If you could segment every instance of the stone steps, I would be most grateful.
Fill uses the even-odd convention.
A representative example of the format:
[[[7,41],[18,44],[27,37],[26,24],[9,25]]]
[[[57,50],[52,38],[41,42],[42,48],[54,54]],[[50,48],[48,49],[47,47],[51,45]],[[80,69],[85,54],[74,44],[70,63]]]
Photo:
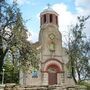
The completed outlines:
[[[87,90],[85,86],[81,86],[77,85],[75,86],[71,86],[65,87],[67,86],[54,85],[50,85],[42,86],[44,85],[38,86],[29,86],[25,87],[18,85],[10,84],[6,85],[8,84],[4,85],[1,89],[0,87],[0,90]]]

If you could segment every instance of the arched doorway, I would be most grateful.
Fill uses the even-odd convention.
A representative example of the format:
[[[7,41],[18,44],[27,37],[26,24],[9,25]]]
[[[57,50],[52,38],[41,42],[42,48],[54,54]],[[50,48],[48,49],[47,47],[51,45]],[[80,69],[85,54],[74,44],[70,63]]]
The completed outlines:
[[[44,65],[43,71],[46,73],[47,73],[46,80],[48,80],[48,83],[46,84],[51,85],[59,84],[60,80],[59,82],[60,77],[59,76],[62,71],[63,71],[62,66],[62,64],[59,60],[55,59],[50,59],[46,61]]]
[[[57,65],[52,64],[50,65],[49,65],[47,69],[48,75],[48,84],[51,85],[57,84],[57,74],[59,71],[59,69]]]

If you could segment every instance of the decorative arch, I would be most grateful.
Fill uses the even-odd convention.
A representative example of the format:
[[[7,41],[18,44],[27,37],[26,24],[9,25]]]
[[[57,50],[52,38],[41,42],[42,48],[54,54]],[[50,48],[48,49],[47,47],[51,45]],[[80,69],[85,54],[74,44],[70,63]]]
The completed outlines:
[[[55,69],[52,71],[58,72],[56,73],[60,73],[61,70],[59,68],[56,64],[51,64],[47,66],[46,70],[48,73],[50,69]]]
[[[47,70],[51,67],[55,68],[57,73],[59,73],[63,71],[63,69],[62,64],[64,64],[59,61],[60,60],[54,59],[50,59],[46,61],[44,65],[44,70],[42,71],[47,72],[49,71]]]
[[[44,64],[43,71],[47,73],[48,75],[48,84],[51,85],[58,84],[58,73],[62,73],[63,71],[63,64],[62,66],[63,63],[59,61],[61,60],[53,59],[55,58],[51,59],[53,58],[47,60],[42,64]]]

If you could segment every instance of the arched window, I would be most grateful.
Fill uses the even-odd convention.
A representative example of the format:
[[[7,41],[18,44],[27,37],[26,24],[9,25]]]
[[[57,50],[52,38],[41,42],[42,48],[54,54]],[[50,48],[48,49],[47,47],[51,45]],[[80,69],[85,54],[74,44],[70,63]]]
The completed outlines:
[[[53,16],[54,15],[50,14],[50,24],[53,20]]]
[[[56,24],[58,24],[58,17],[56,15]]]
[[[38,78],[38,72],[36,71],[32,71],[32,78]]]
[[[44,23],[46,23],[46,14],[44,14]]]
[[[40,20],[41,26],[42,24],[42,16]]]
[[[37,69],[33,68],[32,71],[32,78],[38,78],[38,73]]]

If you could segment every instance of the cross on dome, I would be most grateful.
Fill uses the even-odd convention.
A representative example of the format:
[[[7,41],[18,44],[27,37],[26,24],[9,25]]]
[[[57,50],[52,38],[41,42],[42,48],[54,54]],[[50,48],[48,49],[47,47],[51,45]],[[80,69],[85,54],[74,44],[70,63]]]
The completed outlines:
[[[51,4],[48,3],[47,6],[49,10],[51,8]]]
[[[51,4],[47,4],[47,5],[46,9],[42,10],[44,11],[40,13],[41,16],[48,13],[58,16],[58,14],[52,9],[52,5]]]

